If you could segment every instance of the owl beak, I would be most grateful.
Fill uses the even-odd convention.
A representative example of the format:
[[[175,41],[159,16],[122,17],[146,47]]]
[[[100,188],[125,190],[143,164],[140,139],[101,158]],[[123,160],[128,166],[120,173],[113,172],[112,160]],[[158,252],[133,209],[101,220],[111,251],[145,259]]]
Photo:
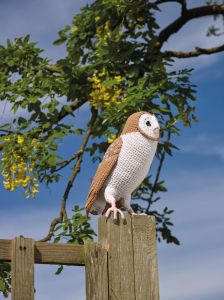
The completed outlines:
[[[153,129],[154,134],[158,136],[159,136],[160,130],[160,129],[161,128],[157,127]]]

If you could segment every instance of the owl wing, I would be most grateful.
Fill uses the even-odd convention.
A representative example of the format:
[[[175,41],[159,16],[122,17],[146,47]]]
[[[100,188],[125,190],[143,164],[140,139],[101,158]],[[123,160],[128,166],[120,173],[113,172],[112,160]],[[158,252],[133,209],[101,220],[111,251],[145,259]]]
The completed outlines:
[[[122,141],[121,137],[118,137],[108,148],[101,163],[100,163],[92,182],[86,201],[86,205],[85,206],[87,213],[91,212],[92,214],[98,214],[98,212],[93,210],[91,211],[91,209],[93,205],[97,200],[98,195],[107,179],[111,173],[117,162],[122,145]]]

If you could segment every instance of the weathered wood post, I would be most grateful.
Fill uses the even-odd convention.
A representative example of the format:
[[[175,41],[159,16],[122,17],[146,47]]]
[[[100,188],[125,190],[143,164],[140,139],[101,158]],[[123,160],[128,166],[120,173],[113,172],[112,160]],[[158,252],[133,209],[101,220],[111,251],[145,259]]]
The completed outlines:
[[[12,240],[12,246],[11,250],[12,252],[11,256],[12,264],[12,300],[34,300],[34,241],[29,238],[17,237]]]
[[[105,217],[100,217],[99,222],[99,245],[89,244],[86,247],[86,278],[87,300],[159,300],[158,272],[156,244],[156,233],[154,216],[134,216],[126,215],[126,222],[124,223],[121,221],[115,225],[111,217],[106,223]]]

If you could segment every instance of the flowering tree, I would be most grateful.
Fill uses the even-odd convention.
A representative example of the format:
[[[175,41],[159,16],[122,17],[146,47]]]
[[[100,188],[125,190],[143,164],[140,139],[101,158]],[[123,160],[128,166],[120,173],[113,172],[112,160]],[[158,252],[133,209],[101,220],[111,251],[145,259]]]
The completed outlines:
[[[152,205],[160,199],[160,192],[167,192],[161,174],[166,155],[172,155],[172,151],[177,148],[172,142],[172,136],[180,134],[181,126],[189,127],[196,118],[194,114],[195,87],[190,81],[191,69],[175,70],[174,58],[185,58],[216,53],[224,50],[224,46],[203,49],[198,47],[189,52],[177,51],[162,51],[165,42],[191,20],[211,15],[216,19],[224,16],[224,5],[216,1],[207,1],[205,6],[188,9],[186,0],[160,0],[152,2],[147,0],[95,0],[91,5],[84,7],[80,13],[74,16],[73,23],[59,31],[59,38],[53,43],[57,45],[66,44],[67,55],[53,64],[41,55],[42,50],[29,40],[29,35],[23,38],[17,38],[13,41],[8,40],[6,46],[0,46],[0,100],[10,103],[14,116],[13,124],[3,124],[0,128],[1,169],[4,187],[13,193],[18,187],[24,188],[24,197],[28,198],[37,196],[39,184],[45,183],[50,184],[61,179],[60,171],[65,168],[70,168],[71,175],[62,197],[59,215],[52,221],[48,232],[42,241],[48,241],[52,239],[56,242],[66,236],[70,242],[83,243],[85,239],[92,238],[94,233],[89,224],[89,220],[80,213],[80,209],[76,205],[71,218],[66,209],[66,204],[73,183],[82,168],[83,155],[87,152],[93,161],[100,160],[108,145],[119,135],[128,116],[134,112],[142,110],[153,112],[160,121],[162,136],[157,153],[157,170],[154,175],[146,178],[133,198],[142,202],[133,202],[133,209],[137,212],[143,212],[156,216],[158,239],[171,243],[179,244],[178,239],[172,235],[170,215],[173,211],[165,207],[163,211],[156,211]],[[181,14],[171,23],[161,30],[156,17],[156,12],[162,9],[161,3],[178,2],[181,6]],[[82,142],[79,149],[70,157],[59,157],[58,152],[58,139],[63,139],[70,135],[82,137]],[[75,116],[75,112],[86,103],[92,115],[84,128],[77,128],[65,121],[68,116]],[[6,264],[1,264],[0,269],[0,289],[7,295],[10,284]],[[221,35],[222,31],[214,26],[208,28],[208,35]],[[19,114],[20,109],[27,111],[26,116]],[[174,66],[170,72],[168,66]]]

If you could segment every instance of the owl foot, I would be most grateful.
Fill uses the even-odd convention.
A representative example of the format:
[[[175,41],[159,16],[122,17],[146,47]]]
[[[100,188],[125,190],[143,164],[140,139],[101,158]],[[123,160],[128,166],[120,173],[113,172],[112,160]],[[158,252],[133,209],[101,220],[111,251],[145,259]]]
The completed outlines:
[[[118,213],[119,213],[122,219],[125,220],[125,218],[124,214],[121,210],[116,207],[111,207],[106,211],[105,215],[106,219],[108,219],[112,211],[114,214],[114,220],[117,220]]]

